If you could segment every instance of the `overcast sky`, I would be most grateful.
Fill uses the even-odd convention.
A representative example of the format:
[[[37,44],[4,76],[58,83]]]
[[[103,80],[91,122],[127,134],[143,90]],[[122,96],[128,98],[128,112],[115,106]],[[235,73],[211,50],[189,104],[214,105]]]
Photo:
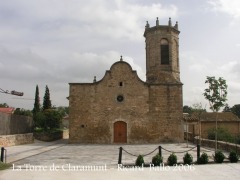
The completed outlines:
[[[223,77],[228,83],[228,105],[240,104],[240,0],[126,0],[0,0],[0,88],[7,90],[14,90],[24,92],[24,97],[19,97],[0,93],[0,103],[6,103],[12,107],[29,109],[33,108],[36,84],[39,85],[41,101],[44,95],[46,84],[49,88],[52,102],[56,106],[68,106],[69,82],[92,82],[95,75],[99,81],[103,76],[106,70],[123,55],[123,59],[132,65],[133,69],[137,71],[140,78],[144,81],[146,72],[145,59],[145,40],[143,36],[146,21],[150,22],[150,26],[155,26],[156,17],[159,17],[160,25],[167,25],[170,16],[174,24],[178,20],[180,33],[180,56],[181,78],[183,85],[183,104],[191,106],[201,102],[203,106],[208,105],[202,94],[206,86],[204,82],[207,76]]]

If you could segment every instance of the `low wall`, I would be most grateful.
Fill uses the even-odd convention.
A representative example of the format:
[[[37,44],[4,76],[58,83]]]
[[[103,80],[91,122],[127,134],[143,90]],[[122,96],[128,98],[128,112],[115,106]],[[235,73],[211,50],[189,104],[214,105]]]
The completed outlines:
[[[228,151],[228,152],[232,151],[236,151],[239,155],[240,153],[240,145],[235,144],[221,141],[218,141],[217,144],[217,148],[220,150]],[[215,140],[201,139],[201,146],[207,146],[205,147],[215,148]],[[195,144],[199,144],[199,140],[198,138],[194,138],[194,142]]]
[[[18,145],[23,144],[29,144],[34,142],[33,133],[26,133],[28,134],[23,134],[7,135],[1,135],[0,138],[0,147],[5,147]]]
[[[63,133],[62,131],[60,132],[53,132],[55,133],[49,132],[34,132],[34,138],[41,141],[45,141],[48,142],[58,140],[63,138]]]

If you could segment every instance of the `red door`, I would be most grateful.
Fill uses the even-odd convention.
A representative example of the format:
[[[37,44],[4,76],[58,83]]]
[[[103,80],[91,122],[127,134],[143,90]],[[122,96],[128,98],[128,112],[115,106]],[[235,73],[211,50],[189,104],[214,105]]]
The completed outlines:
[[[125,122],[121,121],[118,121],[114,123],[114,143],[127,143],[127,124]]]

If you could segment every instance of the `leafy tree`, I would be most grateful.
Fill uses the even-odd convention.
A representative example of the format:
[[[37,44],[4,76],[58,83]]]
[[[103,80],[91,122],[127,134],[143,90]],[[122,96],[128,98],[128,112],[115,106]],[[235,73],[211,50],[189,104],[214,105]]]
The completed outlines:
[[[6,103],[2,103],[4,104],[0,104],[0,107],[3,108],[8,108],[10,106]]]
[[[50,109],[52,108],[50,97],[50,94],[48,86],[46,85],[45,93],[43,101],[43,110]]]
[[[226,102],[225,108],[224,106],[223,112],[231,112],[231,109],[227,103]]]
[[[192,107],[186,105],[184,106],[183,107],[183,113],[186,113],[191,114],[192,112]]]
[[[40,112],[40,104],[39,91],[38,84],[36,87],[35,96],[35,100],[34,104],[33,113],[34,114],[38,112]]]
[[[57,111],[53,109],[49,109],[45,110],[46,111],[36,113],[36,123],[35,127],[42,128],[46,131],[48,130],[52,130],[53,129],[58,128],[60,127],[61,119],[62,118],[60,113]]]
[[[240,118],[240,104],[235,104],[237,105],[234,105],[231,109],[232,112]]]
[[[58,111],[51,109],[47,109],[49,110],[45,110],[44,112],[46,124],[47,129],[52,129],[61,127],[60,126],[61,118],[62,118],[60,113]]]
[[[26,110],[22,108],[20,109],[21,108],[16,108],[16,110],[14,112],[15,115],[21,115],[28,116],[32,117],[33,114],[32,113],[30,110]]]
[[[208,100],[210,105],[210,109],[214,112],[218,112],[220,109],[220,108],[224,106],[226,101],[227,101],[227,87],[226,80],[220,77],[217,81],[214,76],[212,77],[207,76],[207,81],[206,79],[205,83],[208,84],[208,88],[205,89],[203,94],[205,98],[206,99]]]
[[[203,94],[206,100],[207,98],[208,102],[209,100],[210,108],[213,112],[218,112],[219,111],[221,107],[225,106],[225,102],[227,101],[227,87],[226,80],[220,77],[217,81],[214,76],[212,77],[207,76],[207,81],[206,79],[205,83],[208,84],[208,88],[205,89]],[[218,130],[217,123],[218,113],[217,113],[216,118],[216,125],[215,130],[216,128],[215,135],[215,151],[217,151],[217,128]]]
[[[69,114],[69,107],[65,107],[61,106],[59,107],[55,107],[54,109],[58,111],[61,115],[63,117]]]
[[[196,112],[196,113],[200,114],[204,112],[207,112],[205,108],[203,108],[201,103],[196,103],[192,105],[193,107],[192,108],[192,112]]]
[[[34,116],[35,122],[34,120],[35,126],[34,124],[35,128],[43,128],[41,129],[47,130],[47,127],[45,115],[43,112],[37,112]]]

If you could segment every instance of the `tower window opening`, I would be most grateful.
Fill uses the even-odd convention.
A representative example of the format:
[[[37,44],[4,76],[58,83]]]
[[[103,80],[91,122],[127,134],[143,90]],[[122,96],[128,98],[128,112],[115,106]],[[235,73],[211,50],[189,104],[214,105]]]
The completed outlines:
[[[166,39],[162,39],[161,42],[161,48],[160,46],[161,50],[161,64],[169,64],[169,44],[167,40]]]
[[[119,86],[123,86],[123,82],[119,82]]]

